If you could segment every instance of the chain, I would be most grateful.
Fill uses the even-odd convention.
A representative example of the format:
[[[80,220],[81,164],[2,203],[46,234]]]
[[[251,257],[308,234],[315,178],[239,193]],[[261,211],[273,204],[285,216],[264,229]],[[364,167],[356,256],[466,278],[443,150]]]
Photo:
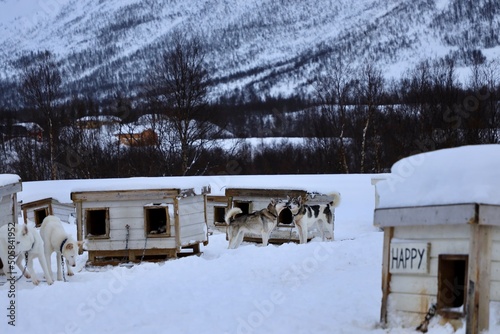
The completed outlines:
[[[143,250],[143,251],[140,262],[142,263],[143,259],[144,258],[146,249],[147,243],[148,238],[146,234],[145,240],[145,244]]]
[[[64,282],[67,282],[65,274],[65,263],[62,253],[61,256],[61,262],[62,270],[63,278]]]
[[[429,321],[435,316],[436,312],[436,304],[432,304],[427,313],[425,317],[423,322],[415,329],[423,333],[427,333],[428,329]]]
[[[23,276],[27,268],[28,261],[28,257],[29,253],[27,252],[25,252],[25,265],[23,270],[21,274],[15,281],[16,282],[18,282]]]
[[[129,237],[130,231],[130,227],[128,224],[124,227],[126,227],[126,241],[125,250],[128,250]]]

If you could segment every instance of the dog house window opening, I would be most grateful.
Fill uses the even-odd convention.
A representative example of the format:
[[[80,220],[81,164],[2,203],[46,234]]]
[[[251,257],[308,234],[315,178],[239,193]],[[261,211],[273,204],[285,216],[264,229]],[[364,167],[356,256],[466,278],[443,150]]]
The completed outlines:
[[[468,255],[439,255],[438,266],[438,284],[437,307],[438,312],[444,316],[453,318],[463,316],[465,313],[465,309],[467,293],[467,281]]]
[[[47,206],[46,208],[42,208],[34,210],[34,217],[35,223],[37,227],[41,225],[45,217],[46,217],[49,215]]]
[[[167,237],[171,235],[170,221],[168,211],[168,207],[162,206],[154,206],[150,207],[145,207],[145,230],[147,236]]]
[[[292,224],[293,220],[293,216],[291,210],[287,208],[284,208],[280,213],[278,217],[278,223],[280,224],[284,224],[289,226]]]
[[[251,213],[251,206],[252,202],[250,201],[243,201],[235,200],[233,205],[236,207],[240,208],[242,210],[242,214],[247,214]]]
[[[226,207],[224,206],[215,206],[214,209],[214,223],[222,223],[225,221]]]
[[[85,225],[88,238],[89,237],[107,237],[109,229],[109,213],[108,209],[87,209],[86,212],[86,218],[85,216],[86,225]]]

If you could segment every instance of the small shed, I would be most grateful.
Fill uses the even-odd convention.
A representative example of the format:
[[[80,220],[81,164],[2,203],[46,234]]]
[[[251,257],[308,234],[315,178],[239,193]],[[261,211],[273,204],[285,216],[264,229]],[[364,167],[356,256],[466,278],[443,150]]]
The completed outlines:
[[[224,196],[207,196],[207,207],[206,209],[209,226],[213,226],[218,230],[222,232],[226,232],[226,226],[224,222],[224,216],[228,209],[234,207],[239,207],[245,215],[246,214],[263,209],[267,207],[271,198],[280,199],[287,199],[287,196],[292,197],[298,197],[300,196],[310,204],[328,203],[328,197],[320,194],[309,193],[305,190],[289,189],[233,188],[226,188]],[[289,209],[285,209],[280,212],[277,226],[270,236],[269,243],[299,242],[299,238],[294,224],[292,214]],[[247,234],[244,239],[246,241],[261,242],[261,235]],[[320,234],[312,228],[308,235],[310,239]]]
[[[42,223],[44,218],[49,215],[53,215],[58,217],[62,222],[69,223],[74,219],[75,213],[75,207],[73,203],[62,203],[55,199],[50,197],[21,204],[21,209],[23,214],[24,222],[28,224],[28,220],[34,222],[36,227],[40,227]]]
[[[0,174],[0,226],[8,224],[18,224],[18,214],[17,193],[22,190],[22,184],[21,180],[19,176],[14,174]]]
[[[443,150],[421,154],[401,160],[395,164],[387,178],[376,183],[379,201],[374,214],[374,224],[384,230],[383,253],[381,322],[387,325],[417,326],[425,321],[426,314],[435,312],[442,322],[449,322],[456,328],[465,326],[467,333],[475,334],[488,329],[491,321],[500,320],[500,315],[495,313],[495,303],[500,303],[500,145],[479,145]]]
[[[141,260],[163,260],[169,258],[175,258],[186,253],[195,254],[200,253],[200,244],[208,245],[208,232],[205,216],[204,207],[205,199],[204,195],[195,195],[193,189],[164,188],[160,189],[104,190],[91,190],[71,192],[71,198],[76,205],[77,225],[77,237],[79,241],[85,241],[85,247],[88,252],[89,261],[93,264],[104,264],[122,262],[124,258],[134,262]]]

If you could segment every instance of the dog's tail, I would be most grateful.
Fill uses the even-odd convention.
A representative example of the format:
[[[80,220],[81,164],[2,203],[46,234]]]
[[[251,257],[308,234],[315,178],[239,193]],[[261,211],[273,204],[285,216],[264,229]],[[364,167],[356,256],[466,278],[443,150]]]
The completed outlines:
[[[236,207],[234,207],[227,212],[225,216],[225,222],[228,226],[230,224],[230,220],[235,216],[242,213],[242,211],[240,208]]]
[[[329,204],[334,208],[338,207],[340,204],[341,200],[341,196],[339,192],[332,192],[334,193],[330,193],[328,196],[333,198],[331,202]]]

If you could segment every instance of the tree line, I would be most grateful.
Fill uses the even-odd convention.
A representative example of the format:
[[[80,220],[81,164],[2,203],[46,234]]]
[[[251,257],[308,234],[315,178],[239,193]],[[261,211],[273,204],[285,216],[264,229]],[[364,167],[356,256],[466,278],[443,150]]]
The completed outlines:
[[[200,38],[178,32],[173,34],[166,48],[147,66],[139,95],[116,89],[116,94],[104,101],[84,96],[65,96],[61,87],[64,77],[54,54],[49,51],[34,52],[18,61],[19,74],[16,88],[24,104],[15,110],[7,109],[1,110],[0,172],[18,173],[24,180],[179,175],[315,173],[372,173],[387,172],[395,161],[411,154],[456,146],[499,142],[499,64],[497,60],[488,61],[479,53],[472,55],[472,70],[466,80],[459,80],[455,61],[449,57],[437,61],[425,60],[404,73],[400,79],[389,81],[385,78],[383,70],[368,59],[361,65],[354,65],[340,55],[321,63],[310,83],[307,94],[287,96],[262,96],[254,89],[242,89],[216,99],[210,97],[211,76],[206,63],[206,48]],[[111,132],[132,133],[139,118],[146,115],[147,124],[155,133],[155,138],[146,145],[123,145],[104,127],[90,129],[81,126],[76,120],[87,115],[113,115],[120,119]],[[29,122],[39,123],[44,130],[42,139],[26,136],[13,136],[14,123]],[[242,138],[260,138],[279,137],[273,144],[250,143]]]

